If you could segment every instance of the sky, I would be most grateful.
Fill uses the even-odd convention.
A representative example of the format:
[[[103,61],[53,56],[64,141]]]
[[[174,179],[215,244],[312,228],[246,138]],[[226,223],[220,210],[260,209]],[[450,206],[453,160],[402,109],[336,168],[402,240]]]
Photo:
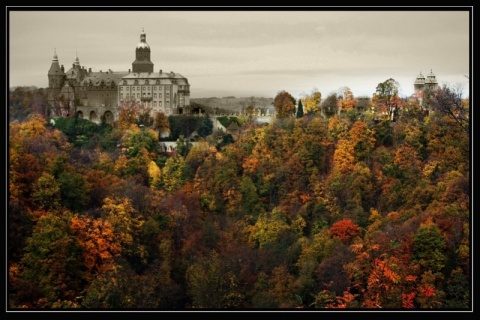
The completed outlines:
[[[420,71],[425,76],[432,70],[440,83],[460,87],[465,98],[469,96],[469,84],[471,41],[470,13],[467,7],[428,8],[421,10],[414,8],[391,10],[387,8],[343,8],[333,10],[320,7],[310,8],[271,8],[264,10],[255,7],[230,9],[224,8],[199,9],[194,7],[167,10],[163,7],[149,8],[109,8],[105,11],[98,8],[44,7],[10,8],[7,14],[7,65],[9,86],[35,86],[43,88],[48,86],[48,73],[55,49],[60,63],[67,70],[71,67],[77,54],[81,65],[96,71],[129,71],[135,58],[135,48],[140,40],[140,32],[144,29],[155,71],[176,72],[187,78],[190,84],[191,98],[235,96],[240,97],[273,97],[283,89],[296,98],[317,90],[325,97],[347,86],[356,97],[373,95],[378,84],[392,78],[399,82],[401,97],[413,94],[413,84]]]

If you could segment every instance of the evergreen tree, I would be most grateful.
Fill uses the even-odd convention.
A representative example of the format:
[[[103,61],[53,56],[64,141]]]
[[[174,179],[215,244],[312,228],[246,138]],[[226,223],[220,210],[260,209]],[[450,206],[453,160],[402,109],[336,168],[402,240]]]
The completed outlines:
[[[299,102],[296,115],[296,118],[302,118],[304,114],[303,109],[303,107],[301,99],[299,99]]]
[[[205,137],[209,135],[213,132],[213,123],[209,116],[207,115],[206,115],[202,122],[201,126],[200,127],[197,132],[200,137]]]

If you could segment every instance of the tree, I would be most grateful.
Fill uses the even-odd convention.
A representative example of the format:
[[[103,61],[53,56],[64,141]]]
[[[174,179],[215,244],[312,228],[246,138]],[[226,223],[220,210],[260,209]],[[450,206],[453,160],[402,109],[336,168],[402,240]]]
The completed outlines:
[[[293,96],[289,93],[285,91],[281,91],[279,92],[278,92],[275,98],[273,103],[275,108],[276,116],[279,119],[287,118],[292,117],[293,113],[295,109],[294,100]]]
[[[305,112],[308,113],[316,113],[321,110],[320,109],[320,105],[322,98],[322,94],[315,88],[313,88],[311,93],[309,94],[311,95],[305,95],[303,99],[303,104],[305,108]]]
[[[203,120],[200,126],[197,131],[198,135],[201,137],[205,137],[209,135],[213,132],[213,123],[211,119],[208,115],[206,115]]]
[[[447,116],[454,121],[458,125],[467,133],[469,133],[469,105],[468,100],[464,101],[462,98],[462,92],[460,88],[455,88],[445,84],[443,87],[434,93],[431,105],[432,110],[433,110]]]
[[[83,289],[84,279],[84,270],[82,260],[82,249],[71,229],[70,222],[71,215],[67,213],[59,217],[52,214],[48,214],[39,218],[31,237],[27,239],[27,244],[25,248],[25,254],[22,259],[24,267],[20,278],[25,281],[24,285],[31,285],[30,292],[21,294],[28,297],[28,301],[21,301],[27,303],[34,303],[35,307],[48,308],[58,300],[67,300],[73,302]]]
[[[330,235],[339,239],[344,243],[351,243],[352,239],[360,235],[361,235],[361,231],[358,225],[354,223],[349,219],[346,219],[335,222],[329,230]]]
[[[339,97],[338,95],[339,101],[339,107],[341,112],[346,112],[350,110],[354,109],[356,102],[353,94],[349,87],[342,87],[344,88],[339,89]]]
[[[154,127],[155,130],[159,131],[160,135],[163,132],[168,131],[170,128],[168,119],[163,112],[159,112],[155,114]]]
[[[438,226],[429,219],[426,223],[421,225],[414,237],[413,260],[418,263],[428,271],[429,270],[435,273],[442,271],[444,269],[446,260],[445,252],[446,246],[446,242]]]
[[[400,103],[400,99],[398,95],[399,87],[399,83],[392,78],[391,78],[377,85],[376,92],[373,99],[377,106],[377,113],[386,114],[388,119],[393,122],[394,122],[398,119]]]
[[[334,93],[332,93],[323,100],[321,104],[321,108],[327,115],[330,114],[336,114],[338,109],[338,99],[336,94]]]
[[[182,135],[180,135],[180,136],[177,140],[177,150],[180,156],[181,155],[182,157],[186,157],[188,154],[193,145],[191,142]]]
[[[117,125],[118,123],[119,128],[126,129],[135,124],[137,123],[138,117],[140,113],[140,106],[133,101],[129,102],[125,102],[120,105],[118,109],[118,120]]]
[[[39,178],[35,184],[34,184],[32,196],[35,202],[39,208],[46,211],[58,209],[59,208],[61,196],[60,195],[60,185],[57,181],[54,176],[46,172],[44,172]]]
[[[299,99],[297,111],[296,116],[296,118],[302,118],[304,114],[303,107],[301,99]]]

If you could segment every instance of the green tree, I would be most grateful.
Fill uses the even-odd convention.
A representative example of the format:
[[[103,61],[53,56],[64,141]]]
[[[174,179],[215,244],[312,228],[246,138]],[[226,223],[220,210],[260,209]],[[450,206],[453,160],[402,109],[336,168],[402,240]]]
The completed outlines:
[[[446,258],[445,254],[446,242],[437,225],[430,220],[425,223],[426,224],[421,225],[414,237],[413,260],[417,262],[427,270],[430,270],[434,273],[440,272],[445,266]]]
[[[201,137],[205,137],[213,133],[213,123],[211,119],[207,114],[203,119],[201,125],[197,131],[198,135]]]
[[[139,154],[141,149],[144,148],[150,153],[154,153],[158,152],[159,148],[158,143],[158,137],[156,133],[151,129],[145,129],[143,130],[135,129],[127,131],[122,140],[122,145],[125,149],[129,157],[135,157]]]
[[[71,214],[66,214],[61,217],[56,216],[51,213],[39,218],[31,237],[27,239],[27,243],[22,261],[24,267],[21,277],[25,285],[29,285],[33,292],[23,293],[26,297],[20,297],[20,301],[24,298],[31,298],[36,296],[38,300],[34,301],[21,301],[27,303],[34,303],[36,307],[51,307],[54,302],[61,300],[75,301],[75,298],[80,295],[84,285],[84,271],[82,259],[82,249],[76,239],[70,226]]]
[[[39,178],[35,184],[34,184],[32,197],[37,204],[40,209],[45,211],[58,209],[59,208],[61,196],[60,195],[60,184],[56,180],[54,176],[46,172],[44,172]]]
[[[177,139],[177,145],[176,149],[180,156],[181,155],[182,157],[186,157],[188,154],[193,145],[191,142],[182,135]]]
[[[296,114],[296,118],[302,118],[304,114],[303,106],[302,103],[301,99],[299,99],[298,104],[297,112]]]
[[[237,278],[231,271],[226,270],[220,257],[215,251],[211,251],[207,257],[200,257],[196,262],[189,266],[186,272],[187,283],[189,295],[192,299],[192,308],[240,308],[245,296],[238,290],[239,284]]]

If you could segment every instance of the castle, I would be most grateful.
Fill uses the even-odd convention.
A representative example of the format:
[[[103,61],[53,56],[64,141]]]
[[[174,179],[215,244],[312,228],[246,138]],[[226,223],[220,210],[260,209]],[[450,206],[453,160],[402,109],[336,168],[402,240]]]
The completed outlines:
[[[426,79],[421,72],[416,79],[414,83],[414,92],[412,97],[417,98],[421,106],[424,107],[425,95],[428,95],[439,88],[438,83],[436,77],[431,70]]]
[[[135,60],[132,64],[132,68],[123,72],[115,72],[110,69],[106,71],[92,72],[91,68],[81,66],[77,55],[71,68],[66,71],[63,65],[60,66],[56,50],[48,74],[49,85],[48,83],[47,94],[52,116],[75,116],[88,119],[96,123],[112,123],[118,119],[118,107],[123,104],[134,103],[151,108],[152,116],[159,111],[167,115],[187,113],[190,105],[190,86],[187,79],[179,73],[158,71],[154,73],[154,65],[150,60],[151,49],[146,40],[146,35],[142,28],[139,42],[136,47]]]

